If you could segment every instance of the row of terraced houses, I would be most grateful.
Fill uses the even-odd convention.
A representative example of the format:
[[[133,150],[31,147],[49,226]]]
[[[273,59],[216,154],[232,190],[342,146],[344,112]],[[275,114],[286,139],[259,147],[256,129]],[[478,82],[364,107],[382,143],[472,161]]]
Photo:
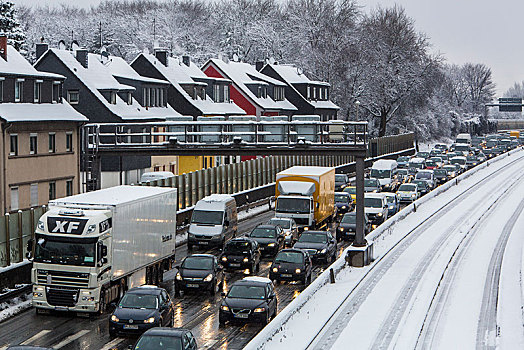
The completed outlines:
[[[290,120],[298,115],[318,116],[320,120],[336,119],[338,107],[330,101],[330,87],[328,83],[311,80],[295,66],[260,62],[255,65],[212,58],[199,68],[188,56],[171,57],[167,49],[156,48],[153,54],[141,53],[130,63],[117,56],[94,54],[74,44],[68,50],[63,44],[58,48],[51,48],[45,43],[36,44],[36,61],[33,66],[0,35],[0,119],[2,144],[0,186],[0,207],[4,213],[45,204],[52,199],[81,192],[80,127],[87,123],[129,123],[174,120],[197,120],[208,117],[228,119],[233,116],[247,116],[254,120],[270,117]],[[137,156],[118,159],[107,157],[102,159],[101,188],[136,182],[144,171],[171,171],[176,175],[216,165],[220,157],[155,157]]]

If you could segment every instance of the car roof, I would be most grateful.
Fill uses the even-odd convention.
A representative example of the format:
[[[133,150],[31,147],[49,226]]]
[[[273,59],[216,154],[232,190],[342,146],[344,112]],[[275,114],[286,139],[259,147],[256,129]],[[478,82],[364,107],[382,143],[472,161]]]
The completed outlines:
[[[192,255],[188,255],[186,258],[192,257],[201,258],[214,258],[216,257],[212,254],[190,254]]]
[[[271,224],[260,224],[256,226],[255,229],[258,228],[275,229],[279,225]]]
[[[253,242],[253,241],[250,237],[244,236],[240,237],[237,237],[230,240],[226,242],[226,245],[232,242],[245,242],[243,241]]]
[[[279,254],[283,252],[294,252],[299,253],[306,254],[308,253],[304,251],[304,250],[296,248],[285,248],[287,249],[283,249],[278,252],[278,254]]]
[[[143,286],[134,287],[128,290],[126,293],[141,294],[159,295],[165,289],[152,285],[141,285]]]
[[[265,286],[268,284],[272,284],[271,280],[269,278],[256,276],[248,276],[250,277],[246,277],[241,280],[234,282],[233,285],[238,285],[236,284],[245,285],[250,285]]]
[[[329,231],[315,230],[307,230],[303,232],[303,234],[306,233],[317,233],[315,234],[322,233],[327,234],[328,232]]]
[[[350,195],[346,192],[336,192],[333,194],[337,195],[341,195],[348,196]]]
[[[387,197],[396,197],[396,194],[395,193],[387,192],[381,192]]]
[[[385,194],[383,193],[365,193],[365,199],[366,197],[369,198],[379,198],[381,199],[385,197]]]
[[[182,328],[157,327],[155,327],[150,329],[143,333],[143,336],[172,336],[170,337],[176,336],[180,336],[185,333],[190,331],[188,329]]]

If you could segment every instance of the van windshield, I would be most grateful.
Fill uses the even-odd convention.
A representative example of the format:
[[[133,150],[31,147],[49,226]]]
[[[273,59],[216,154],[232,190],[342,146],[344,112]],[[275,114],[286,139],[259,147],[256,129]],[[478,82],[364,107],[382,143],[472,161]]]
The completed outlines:
[[[224,213],[221,211],[212,211],[194,210],[192,214],[191,223],[195,224],[210,225],[221,225]]]
[[[364,206],[370,208],[370,207],[375,208],[381,208],[382,206],[382,200],[379,198],[365,198],[364,201]]]
[[[386,178],[390,178],[391,171],[390,170],[372,169],[371,170],[371,175],[369,175],[373,178],[382,179]]]

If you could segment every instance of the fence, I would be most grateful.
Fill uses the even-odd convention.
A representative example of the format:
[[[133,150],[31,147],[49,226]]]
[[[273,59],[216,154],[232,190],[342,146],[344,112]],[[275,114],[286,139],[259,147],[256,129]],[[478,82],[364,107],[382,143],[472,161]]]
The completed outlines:
[[[295,155],[291,156],[270,156],[201,170],[165,179],[152,181],[145,184],[151,186],[176,187],[179,193],[177,210],[182,215],[177,215],[177,225],[184,225],[190,217],[191,212],[190,208],[200,199],[213,193],[236,194],[237,204],[241,205],[270,195],[274,190],[268,185],[274,182],[277,173],[294,165],[317,166],[330,166],[334,167],[353,162],[353,156],[330,156]],[[25,255],[25,249],[27,242],[33,235],[38,219],[46,210],[46,206],[22,210],[0,217],[0,268],[5,266],[22,261]],[[375,145],[368,152],[370,157],[399,152],[413,148],[414,133],[369,140],[370,145]]]

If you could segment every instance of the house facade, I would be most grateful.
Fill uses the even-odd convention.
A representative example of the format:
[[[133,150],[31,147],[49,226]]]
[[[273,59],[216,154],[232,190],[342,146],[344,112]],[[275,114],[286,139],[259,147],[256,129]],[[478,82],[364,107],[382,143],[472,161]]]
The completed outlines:
[[[88,53],[87,50],[77,47],[71,50],[50,48],[45,44],[37,44],[37,61],[34,67],[40,71],[56,73],[66,77],[63,87],[64,91],[64,98],[79,112],[86,116],[93,123],[127,123],[163,121],[171,110],[167,108],[166,99],[166,88],[158,82],[154,83],[155,88],[149,90],[149,103],[154,103],[154,108],[143,106],[136,100],[135,96],[140,96],[141,92],[136,92],[136,87],[119,82],[113,75],[108,66],[109,64],[108,58],[101,55]],[[138,183],[141,174],[151,168],[151,156],[104,156],[101,160],[101,178],[97,180],[96,188],[104,188],[122,184]]]
[[[257,71],[253,65],[247,63],[230,61],[226,62],[219,59],[210,59],[201,69],[207,76],[211,77],[231,80],[230,97],[234,102],[237,105],[245,111],[247,115],[252,115],[258,118],[261,116],[275,116],[284,115],[289,117],[297,112],[297,108],[287,100],[285,92],[286,84],[278,80]]]
[[[12,46],[8,46],[5,37],[0,37],[0,96],[0,143],[2,147],[0,154],[1,169],[0,182],[0,207],[4,213],[46,204],[49,200],[64,196],[78,194],[80,190],[80,160],[79,126],[88,120],[61,97],[65,77],[61,75],[39,72],[16,51]]]
[[[340,108],[330,100],[330,84],[325,82],[311,80],[298,68],[292,65],[266,64],[265,65],[261,62],[257,62],[257,70],[264,74],[282,82],[286,84],[285,91],[286,97],[297,109],[296,114],[303,115],[319,115],[322,121],[337,119],[337,113]]]

